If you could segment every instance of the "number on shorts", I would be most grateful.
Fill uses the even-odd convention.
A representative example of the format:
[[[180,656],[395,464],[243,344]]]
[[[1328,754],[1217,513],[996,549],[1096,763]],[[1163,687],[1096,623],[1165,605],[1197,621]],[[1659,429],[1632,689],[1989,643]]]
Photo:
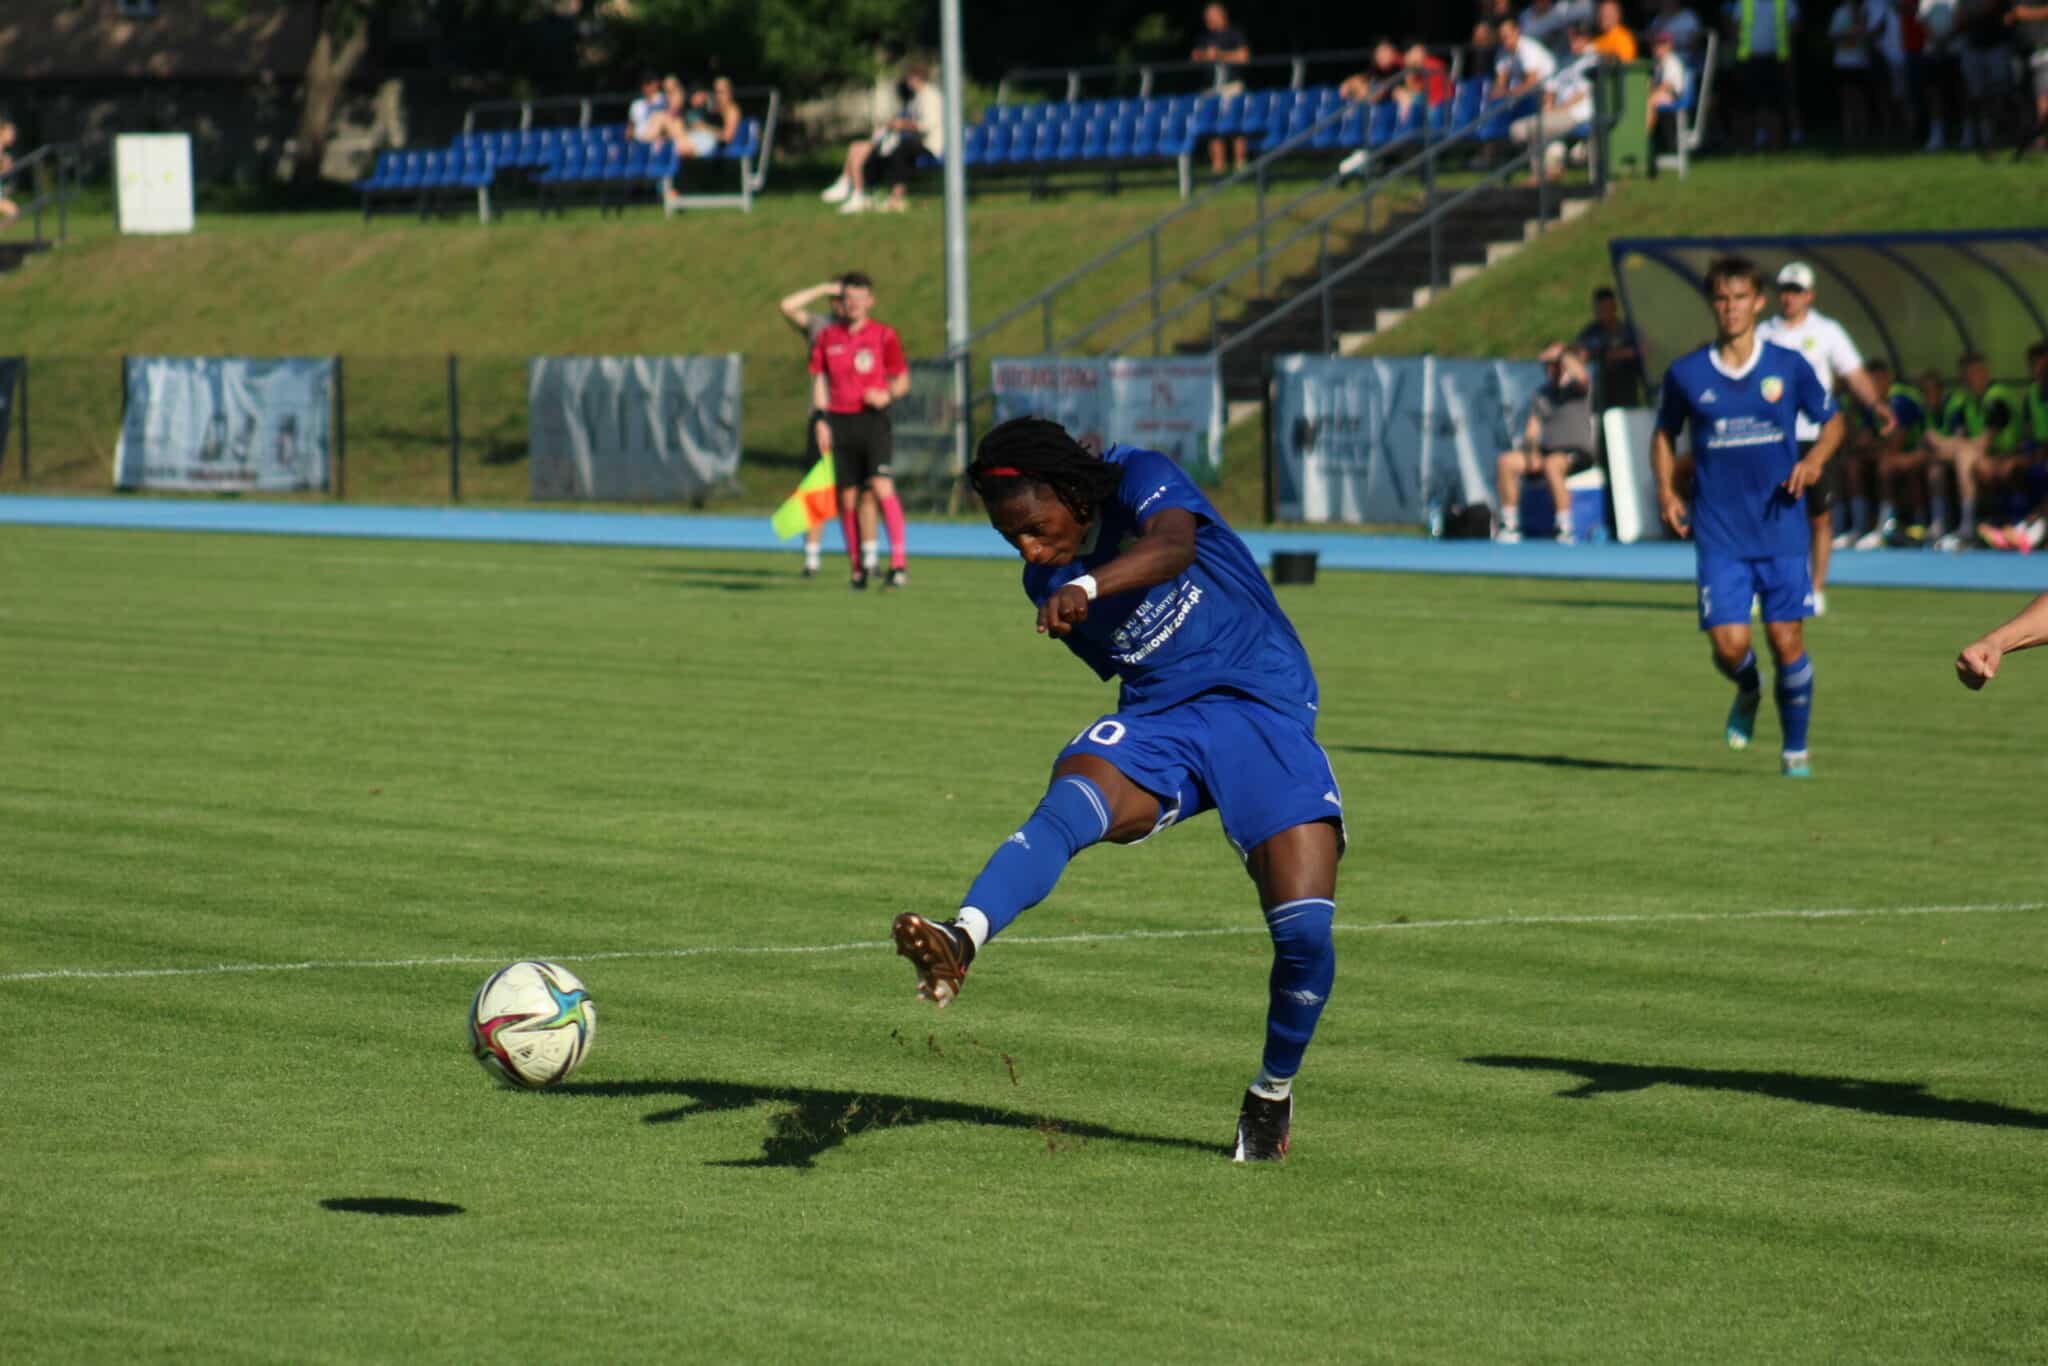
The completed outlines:
[[[1105,746],[1114,746],[1124,737],[1125,729],[1123,724],[1113,719],[1104,719],[1085,729],[1075,740],[1075,744],[1084,738],[1094,743]]]

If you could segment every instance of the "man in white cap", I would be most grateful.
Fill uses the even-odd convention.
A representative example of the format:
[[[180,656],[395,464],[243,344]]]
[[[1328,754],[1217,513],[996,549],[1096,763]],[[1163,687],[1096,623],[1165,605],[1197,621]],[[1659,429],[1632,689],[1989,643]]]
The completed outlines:
[[[1815,273],[1810,265],[1796,260],[1785,265],[1776,276],[1780,313],[1757,328],[1759,338],[1798,352],[1814,370],[1824,389],[1832,394],[1840,381],[1872,412],[1880,435],[1888,435],[1896,426],[1896,417],[1864,368],[1861,355],[1844,328],[1812,307]],[[1814,615],[1825,614],[1824,589],[1834,537],[1831,511],[1843,492],[1843,461],[1831,461],[1827,473],[1804,493],[1811,526],[1811,555]],[[1819,426],[1800,416],[1796,434],[1802,456],[1819,437]]]

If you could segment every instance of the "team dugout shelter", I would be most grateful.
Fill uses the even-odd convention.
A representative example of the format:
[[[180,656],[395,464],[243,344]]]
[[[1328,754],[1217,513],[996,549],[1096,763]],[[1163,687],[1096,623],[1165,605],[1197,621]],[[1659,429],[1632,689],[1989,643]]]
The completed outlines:
[[[1805,261],[1815,271],[1814,308],[1843,325],[1867,359],[1885,359],[1898,379],[1908,381],[1928,369],[1952,380],[1964,352],[1982,352],[1994,377],[2019,382],[2026,380],[2026,349],[2048,337],[2048,228],[2018,230],[1801,236],[1757,236],[1615,239],[1609,244],[1613,270],[1626,316],[1637,330],[1645,378],[1654,385],[1671,360],[1713,339],[1714,321],[1704,301],[1704,277],[1711,261],[1725,255],[1742,255],[1756,261],[1769,281],[1789,261]]]

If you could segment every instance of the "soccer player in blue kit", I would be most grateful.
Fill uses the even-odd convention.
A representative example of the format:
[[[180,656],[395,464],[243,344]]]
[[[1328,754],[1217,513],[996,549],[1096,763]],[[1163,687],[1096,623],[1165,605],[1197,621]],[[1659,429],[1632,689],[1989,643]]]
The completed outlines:
[[[1800,353],[1759,339],[1756,329],[1766,304],[1764,273],[1748,259],[1726,256],[1710,264],[1704,285],[1717,321],[1717,341],[1673,360],[1664,377],[1651,451],[1663,519],[1677,536],[1695,539],[1700,626],[1709,635],[1716,667],[1738,687],[1724,733],[1731,749],[1748,748],[1762,691],[1749,623],[1752,598],[1758,598],[1776,670],[1775,694],[1782,730],[1781,772],[1790,777],[1810,777],[1808,738],[1815,674],[1803,643],[1803,620],[1814,613],[1807,524],[1800,500],[1840,444],[1844,425],[1834,402]],[[1690,423],[1695,497],[1689,510],[1676,488],[1675,439]],[[1802,414],[1822,428],[1804,459],[1796,441],[1797,417]]]
[[[1026,416],[989,431],[967,472],[995,527],[1024,558],[1023,588],[1036,609],[1036,630],[1058,639],[1102,678],[1121,678],[1118,709],[1090,724],[1059,753],[1043,800],[1025,823],[993,852],[950,922],[903,913],[892,927],[897,949],[918,971],[918,994],[943,1007],[957,994],[971,962],[1019,913],[1045,899],[1072,858],[1095,842],[1134,843],[1213,807],[1255,885],[1274,948],[1263,1062],[1241,1104],[1233,1156],[1238,1162],[1283,1159],[1290,1145],[1293,1081],[1333,983],[1334,884],[1344,844],[1341,797],[1327,756],[1314,737],[1319,691],[1305,650],[1248,549],[1178,466],[1160,453],[1117,444],[1097,457],[1054,422]]]

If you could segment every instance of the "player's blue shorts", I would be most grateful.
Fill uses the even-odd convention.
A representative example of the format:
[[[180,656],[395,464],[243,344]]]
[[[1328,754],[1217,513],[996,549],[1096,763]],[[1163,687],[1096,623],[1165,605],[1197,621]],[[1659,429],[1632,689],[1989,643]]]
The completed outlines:
[[[1161,799],[1161,815],[1154,832],[1213,808],[1218,810],[1226,835],[1242,854],[1284,830],[1313,821],[1336,819],[1343,834],[1341,795],[1327,756],[1307,723],[1241,693],[1215,689],[1158,712],[1110,714],[1090,725],[1058,757],[1086,754],[1105,759],[1133,782]]]
[[[1696,559],[1700,626],[1702,630],[1724,625],[1745,624],[1751,619],[1751,598],[1760,599],[1764,622],[1797,622],[1813,615],[1813,593],[1807,553],[1766,558],[1744,558],[1713,556],[1702,550]]]

